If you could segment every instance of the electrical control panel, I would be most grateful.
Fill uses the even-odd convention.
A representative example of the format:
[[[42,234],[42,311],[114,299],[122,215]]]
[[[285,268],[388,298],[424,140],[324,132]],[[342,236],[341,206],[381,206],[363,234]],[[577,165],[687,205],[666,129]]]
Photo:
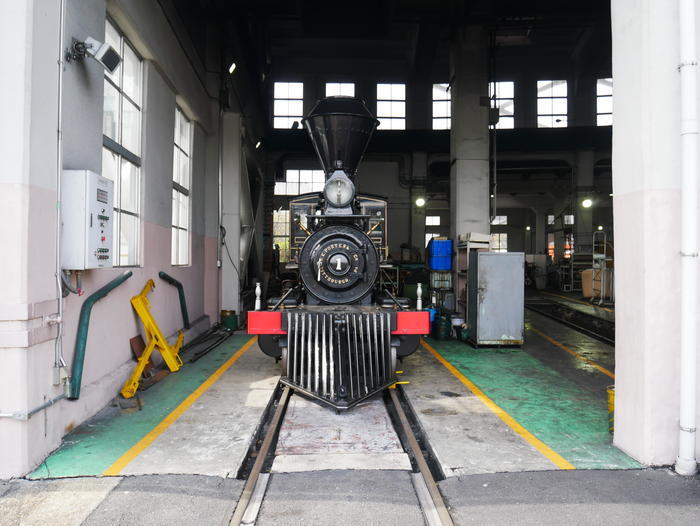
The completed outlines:
[[[113,181],[88,170],[65,170],[62,175],[61,190],[61,219],[62,223],[61,234],[61,267],[67,270],[80,270],[113,267],[113,246],[114,214],[113,208],[114,188]]]

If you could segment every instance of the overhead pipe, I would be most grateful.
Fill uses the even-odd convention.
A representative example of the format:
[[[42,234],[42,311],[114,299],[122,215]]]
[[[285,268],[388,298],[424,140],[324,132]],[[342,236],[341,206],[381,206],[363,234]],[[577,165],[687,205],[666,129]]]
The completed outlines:
[[[80,396],[82,377],[91,311],[95,303],[106,296],[115,288],[124,282],[132,276],[132,271],[126,271],[108,283],[91,295],[83,302],[80,313],[72,366],[72,373],[70,381],[70,391],[68,399],[73,400],[77,400]]]
[[[186,303],[186,299],[183,286],[181,282],[172,277],[163,271],[159,271],[159,277],[171,285],[177,287],[179,299],[184,328],[189,330],[190,326],[189,316]]]
[[[698,64],[696,34],[696,0],[679,0],[680,44],[680,99],[681,199],[681,325],[679,445],[675,467],[676,473],[687,476],[694,476],[697,470],[696,447],[697,350],[698,252],[697,234],[698,208],[698,125],[697,84]]]

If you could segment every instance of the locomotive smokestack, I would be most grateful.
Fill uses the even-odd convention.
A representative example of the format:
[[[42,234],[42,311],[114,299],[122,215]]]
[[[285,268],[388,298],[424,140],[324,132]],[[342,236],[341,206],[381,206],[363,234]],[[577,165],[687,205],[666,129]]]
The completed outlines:
[[[307,130],[322,165],[327,178],[336,170],[341,170],[352,176],[363,156],[369,142],[379,122],[369,111],[362,100],[352,97],[335,96],[321,99],[314,107],[310,113],[302,122]]]

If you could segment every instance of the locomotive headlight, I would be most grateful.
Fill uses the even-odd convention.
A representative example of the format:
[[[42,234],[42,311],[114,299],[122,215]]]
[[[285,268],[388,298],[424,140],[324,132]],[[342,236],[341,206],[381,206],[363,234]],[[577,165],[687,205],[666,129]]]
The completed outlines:
[[[342,208],[350,205],[354,197],[355,193],[354,183],[345,175],[335,175],[327,180],[324,190],[324,194],[326,199],[333,207]]]

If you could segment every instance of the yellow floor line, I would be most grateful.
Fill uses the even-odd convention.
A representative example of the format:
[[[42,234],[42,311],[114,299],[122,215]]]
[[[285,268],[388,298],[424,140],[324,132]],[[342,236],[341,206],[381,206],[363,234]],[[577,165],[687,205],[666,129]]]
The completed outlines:
[[[602,373],[613,379],[615,378],[615,374],[610,371],[596,362],[587,358],[579,353],[552,338],[541,331],[531,326],[530,325],[529,329],[550,343],[563,350],[580,360],[590,365]]]
[[[165,431],[203,394],[255,343],[258,337],[254,337],[249,340],[233,355],[224,363],[206,380],[193,392],[184,400],[153,429],[119,458],[108,468],[103,473],[104,476],[110,476],[119,475],[121,471],[141,453],[147,448]]]
[[[539,293],[565,299],[565,300],[593,307],[609,312],[614,313],[614,309],[612,309],[592,304],[592,303],[579,300],[558,294],[553,293],[544,291],[538,291]]]
[[[564,458],[535,436],[520,424],[511,416],[480,390],[477,386],[437,352],[433,347],[428,344],[425,340],[421,339],[422,346],[428,351],[459,380],[476,396],[497,416],[509,427],[544,456],[560,469],[567,470],[577,469]]]

